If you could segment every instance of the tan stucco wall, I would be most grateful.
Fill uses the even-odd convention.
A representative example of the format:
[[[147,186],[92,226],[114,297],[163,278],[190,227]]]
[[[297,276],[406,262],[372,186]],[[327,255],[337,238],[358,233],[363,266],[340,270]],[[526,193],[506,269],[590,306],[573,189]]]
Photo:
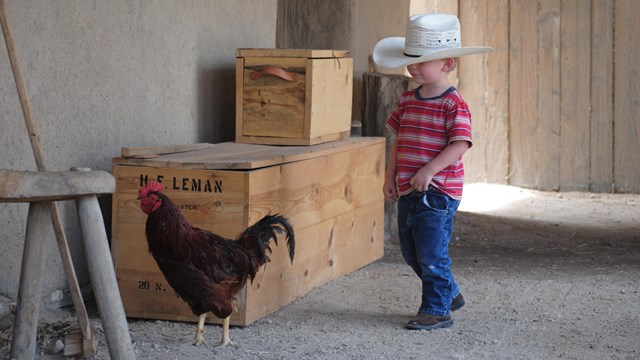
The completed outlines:
[[[235,49],[241,47],[275,47],[277,0],[245,0],[223,1],[173,0],[155,1],[127,0],[102,1],[6,0],[7,11],[48,167],[52,170],[64,170],[77,166],[110,171],[112,157],[118,156],[122,146],[144,146],[185,143],[229,141],[233,139],[235,123]],[[0,169],[36,170],[3,38],[0,47]],[[17,293],[27,208],[24,204],[0,204],[0,293],[14,299]],[[51,229],[46,240],[47,246],[44,296],[67,286],[53,233]],[[87,283],[74,206],[65,203],[63,217],[81,283]],[[109,197],[100,200],[108,218],[110,211]]]

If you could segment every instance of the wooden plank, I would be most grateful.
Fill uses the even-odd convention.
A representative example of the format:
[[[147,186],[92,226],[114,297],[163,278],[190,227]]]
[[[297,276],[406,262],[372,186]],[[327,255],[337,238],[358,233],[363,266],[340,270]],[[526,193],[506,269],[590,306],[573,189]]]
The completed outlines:
[[[311,161],[300,161],[290,162],[277,167],[269,167],[250,172],[247,187],[251,209],[249,216],[249,223],[254,223],[267,213],[267,209],[278,209],[298,226],[303,228],[332,217],[332,214],[344,213],[373,202],[379,197],[383,185],[382,181],[384,170],[384,143],[378,142],[344,152],[336,152],[315,158]],[[362,159],[367,159],[367,164],[362,163]]]
[[[244,58],[238,57],[236,60],[236,75],[235,79],[236,89],[235,97],[236,101],[235,106],[235,118],[236,122],[235,129],[236,134],[235,138],[237,139],[243,136],[242,129],[242,125],[244,121],[243,112],[244,102],[243,98],[244,90]]]
[[[510,7],[511,14],[510,25],[510,50],[509,77],[510,81],[509,92],[509,142],[510,165],[509,184],[513,185],[533,188],[537,186],[536,181],[539,166],[536,152],[537,148],[538,127],[537,106],[538,99],[537,70],[537,1],[531,0],[511,0]]]
[[[592,1],[592,26],[591,57],[592,61],[591,72],[591,110],[590,132],[591,136],[590,149],[590,191],[595,192],[611,192],[613,188],[613,116],[614,112],[613,93],[613,69],[614,65],[613,52],[614,37],[613,32],[614,1],[601,0],[603,1]]]
[[[330,134],[309,138],[291,138],[275,137],[253,136],[243,136],[236,138],[236,142],[246,144],[282,145],[289,146],[299,146],[306,145],[304,146],[314,145],[336,141],[348,140],[350,137],[350,130],[345,132]]]
[[[244,68],[263,67],[269,65],[277,66],[283,68],[291,68],[300,71],[305,69],[307,58],[297,58],[293,57],[289,58],[287,57],[283,58],[277,57],[245,57],[244,60]]]
[[[63,355],[66,357],[78,356],[89,357],[95,353],[97,349],[97,340],[95,336],[93,336],[89,339],[85,339],[81,332],[75,331],[66,334],[64,338],[64,350]],[[95,334],[95,327],[89,324],[91,333]]]
[[[231,142],[216,144],[208,149],[183,153],[162,155],[152,159],[136,159],[132,158],[124,159],[124,164],[141,166],[199,169],[253,169],[295,161],[299,161],[322,156],[339,151],[348,151],[366,145],[371,142],[376,143],[382,143],[386,140],[381,137],[355,137],[348,139],[309,146],[277,146],[246,144]],[[117,162],[122,165],[123,159],[118,157]]]
[[[61,200],[70,199],[81,195],[104,194],[112,193],[115,189],[115,179],[106,171],[49,171],[45,172],[0,170],[0,202],[26,202],[48,200]]]
[[[459,80],[459,89],[462,96],[468,104],[472,115],[473,146],[464,156],[466,182],[487,182],[487,167],[486,130],[487,124],[486,120],[487,110],[486,55],[476,55],[460,58],[458,72]],[[487,10],[488,4],[484,2],[474,2],[462,1],[459,7],[462,32],[462,44],[487,45],[486,31],[464,31],[472,29],[488,29],[487,18]]]
[[[459,4],[462,1],[454,0],[410,0],[409,3],[409,13],[410,15],[426,13],[444,13],[459,16]]]
[[[304,123],[309,120],[305,115],[304,109],[309,100],[305,94],[305,88],[311,79],[304,67],[304,61],[294,58],[284,58],[283,60],[293,61],[297,63],[293,69],[293,64],[278,63],[278,58],[245,58],[245,70],[243,76],[243,94],[241,100],[243,104],[242,111],[243,115],[242,136],[254,136],[296,138],[303,138],[308,134],[304,132]],[[253,65],[250,60],[260,60],[254,64],[261,67],[255,71],[261,71],[263,65],[277,64],[289,72],[293,72],[297,75],[297,79],[293,81],[288,81],[275,76],[263,76],[254,80],[250,76],[254,71],[248,68]]]
[[[491,8],[487,8],[487,44],[493,47],[494,51],[487,55],[486,65],[487,89],[487,107],[485,140],[486,146],[487,180],[492,183],[506,184],[508,180],[509,168],[509,74],[509,30],[509,0],[494,0],[490,2]]]
[[[509,51],[509,0],[499,0],[488,3],[465,1],[460,3],[460,17],[464,45],[490,45],[495,51],[486,55],[465,57],[461,58],[458,74],[460,79],[459,86],[462,95],[469,104],[472,116],[474,147],[465,154],[465,182],[486,181],[497,183],[506,183],[509,165],[508,148],[508,89],[508,85]],[[484,31],[474,31],[468,29],[484,29]]]
[[[560,186],[561,191],[585,191],[589,189],[589,158],[590,102],[591,98],[590,94],[591,48],[591,7],[589,1],[582,1],[562,0],[561,5],[562,16],[561,35],[561,71],[560,75],[561,89],[561,125]]]
[[[353,88],[353,58],[339,58],[337,59],[323,59],[308,61],[307,66],[309,75],[312,80],[307,84],[307,93],[309,97],[307,101],[309,113],[308,117],[309,121],[305,121],[305,132],[310,139],[337,133],[349,132],[351,128]]]
[[[241,48],[236,50],[236,57],[280,57],[303,58],[329,58],[344,57],[348,56],[349,52],[348,50],[318,49],[287,49],[265,48]]]
[[[154,146],[144,147],[122,147],[121,152],[121,157],[146,157],[172,153],[191,151],[205,149],[213,146],[213,144],[207,143],[196,143],[198,144],[175,145]]]
[[[637,103],[640,96],[640,76],[637,71],[640,67],[640,23],[640,2],[633,0],[616,0],[615,5],[615,14],[614,27],[615,40],[614,71],[615,77],[614,100],[614,122],[615,126],[614,135],[614,179],[616,192],[640,192],[640,140],[640,108]]]
[[[384,221],[384,208],[383,199],[305,228],[296,228],[296,236],[303,241],[297,242],[296,257],[292,266],[289,262],[284,247],[274,248],[272,260],[266,267],[267,272],[261,270],[247,290],[247,324],[257,320],[275,311],[284,304],[288,304],[312,290],[334,279],[356,270],[382,257],[384,245],[383,225]]]
[[[254,301],[262,306],[249,305],[248,322],[257,319],[252,312],[262,308],[270,312],[275,311],[277,303],[287,303],[329,280],[354,270],[382,256],[383,239],[384,205],[379,194],[382,183],[384,167],[384,144],[379,143],[347,152],[335,153],[313,161],[286,163],[279,168],[271,167],[251,172],[249,188],[251,189],[249,223],[253,223],[266,214],[267,209],[280,209],[295,225],[299,246],[298,256],[291,269],[283,249],[274,254],[274,263],[261,281],[256,281],[248,291],[248,301]],[[269,285],[260,286],[263,282]],[[367,159],[366,163],[360,159]]]
[[[560,187],[560,104],[560,58],[560,0],[541,0],[538,16],[538,52],[537,56],[538,68],[538,100],[537,107],[539,126],[537,140],[537,150],[539,162],[539,168],[536,181],[537,187],[542,190],[557,191]]]

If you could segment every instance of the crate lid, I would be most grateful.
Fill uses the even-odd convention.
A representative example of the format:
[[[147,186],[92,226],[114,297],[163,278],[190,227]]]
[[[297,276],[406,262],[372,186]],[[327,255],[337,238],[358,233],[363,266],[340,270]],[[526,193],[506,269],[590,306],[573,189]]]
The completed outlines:
[[[350,54],[348,50],[317,49],[289,49],[267,48],[242,48],[237,50],[236,57],[277,57],[300,58],[343,58]]]
[[[231,142],[216,144],[205,144],[161,146],[154,155],[153,151],[154,147],[123,147],[121,157],[113,159],[113,165],[128,165],[158,167],[221,170],[248,170],[271,166],[296,161],[300,161],[385,142],[385,137],[354,137],[349,139],[307,146],[281,146],[246,144]],[[164,153],[169,149],[175,148],[180,152]],[[194,149],[190,149],[192,145]]]

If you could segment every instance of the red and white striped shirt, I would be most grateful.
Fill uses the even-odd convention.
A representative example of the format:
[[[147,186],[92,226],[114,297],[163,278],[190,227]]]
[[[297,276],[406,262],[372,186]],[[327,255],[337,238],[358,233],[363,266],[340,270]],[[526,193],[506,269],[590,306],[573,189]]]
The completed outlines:
[[[433,159],[453,141],[466,141],[472,146],[471,116],[467,104],[453,86],[440,96],[431,98],[422,98],[419,94],[419,88],[403,93],[395,109],[386,123],[387,128],[397,134],[397,179],[398,195],[405,195],[413,191],[409,181],[417,172],[421,168]],[[455,199],[461,200],[464,177],[464,167],[461,157],[434,176],[430,185]]]

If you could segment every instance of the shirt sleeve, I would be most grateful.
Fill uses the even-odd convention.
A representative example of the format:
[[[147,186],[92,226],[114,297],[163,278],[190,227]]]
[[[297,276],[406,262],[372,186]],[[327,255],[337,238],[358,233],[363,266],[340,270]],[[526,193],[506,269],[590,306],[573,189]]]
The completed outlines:
[[[449,144],[455,141],[468,141],[470,148],[472,145],[472,138],[471,115],[468,106],[464,100],[456,96],[450,98],[447,104],[446,113],[446,127],[448,142]]]

